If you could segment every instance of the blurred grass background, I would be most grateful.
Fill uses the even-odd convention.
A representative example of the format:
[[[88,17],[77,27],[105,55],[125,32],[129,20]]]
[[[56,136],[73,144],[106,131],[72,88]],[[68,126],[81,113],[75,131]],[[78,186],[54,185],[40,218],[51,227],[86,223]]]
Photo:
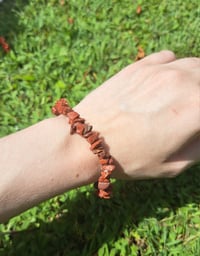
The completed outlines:
[[[168,0],[152,0],[146,1],[120,0],[84,0],[51,0],[47,1],[41,0],[4,0],[0,5],[0,36],[4,36],[12,50],[7,54],[0,48],[0,137],[24,128],[50,116],[52,103],[62,96],[67,97],[74,106],[90,91],[95,88],[126,65],[134,61],[138,52],[138,47],[142,47],[146,55],[164,49],[169,49],[174,51],[178,57],[191,56],[200,56],[200,0]],[[93,195],[93,188],[89,186],[78,189],[52,199],[12,219],[7,223],[0,225],[0,255],[5,256],[25,255],[80,256],[125,256],[129,255],[141,256],[145,255],[174,256],[179,255],[200,256],[200,166],[197,165],[173,180],[162,180],[123,182],[119,181],[115,182],[115,197],[109,201],[101,201]]]

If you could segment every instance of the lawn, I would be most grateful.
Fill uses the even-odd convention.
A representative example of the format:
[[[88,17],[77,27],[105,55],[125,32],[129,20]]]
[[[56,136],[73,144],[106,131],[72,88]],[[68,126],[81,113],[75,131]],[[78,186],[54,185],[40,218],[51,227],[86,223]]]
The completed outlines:
[[[189,56],[200,56],[200,0],[148,0],[122,0],[67,0],[29,0],[4,0],[0,5],[0,36],[4,37],[12,50],[6,53],[0,46],[0,133],[1,137],[31,125],[43,119],[51,116],[50,108],[55,101],[62,96],[67,97],[73,105],[77,104],[88,92],[95,88],[126,65],[135,61],[139,47],[143,49],[146,55],[162,49],[169,49],[174,51],[178,57]],[[0,225],[0,256],[126,256],[200,256],[200,165],[197,164],[179,176],[173,179],[169,179],[145,181],[115,181],[115,196],[110,200],[101,200],[95,197],[92,186],[83,187],[61,195],[39,205],[12,219],[8,222]]]

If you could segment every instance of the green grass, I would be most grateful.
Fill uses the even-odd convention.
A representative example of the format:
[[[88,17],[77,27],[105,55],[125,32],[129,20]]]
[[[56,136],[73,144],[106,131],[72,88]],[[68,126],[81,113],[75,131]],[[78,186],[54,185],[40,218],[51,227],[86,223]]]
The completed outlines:
[[[172,49],[179,57],[188,56],[200,56],[200,4],[198,0],[166,0],[160,1],[104,0],[70,0],[61,5],[59,1],[24,0],[5,0],[0,5],[0,36],[4,36],[10,44],[12,49],[7,55],[0,48],[0,136],[17,131],[51,115],[50,108],[53,102],[62,96],[67,97],[73,105],[79,102],[85,95],[123,67],[134,61],[138,46],[142,46],[146,54],[164,49]],[[200,255],[200,166],[198,164],[175,179],[163,180],[124,182],[118,181],[114,183],[115,195],[112,200],[104,201],[95,197],[91,186],[81,188],[52,199],[12,219],[7,223],[0,225],[0,256],[16,256],[20,255],[39,256],[80,256],[148,256],[196,256]],[[136,10],[139,3],[142,8],[141,15],[136,14]]]

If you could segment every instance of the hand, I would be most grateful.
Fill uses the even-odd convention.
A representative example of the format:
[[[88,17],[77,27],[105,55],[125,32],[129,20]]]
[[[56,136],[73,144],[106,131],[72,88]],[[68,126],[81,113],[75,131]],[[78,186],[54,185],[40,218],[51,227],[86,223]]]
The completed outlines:
[[[174,53],[169,51],[161,51],[163,52],[153,54],[125,68],[87,96],[75,108],[89,123],[93,125],[94,129],[100,132],[109,147],[110,153],[117,162],[117,170],[112,174],[116,178],[131,178],[138,179],[175,176],[195,162],[200,160],[200,58],[185,58],[176,60]]]

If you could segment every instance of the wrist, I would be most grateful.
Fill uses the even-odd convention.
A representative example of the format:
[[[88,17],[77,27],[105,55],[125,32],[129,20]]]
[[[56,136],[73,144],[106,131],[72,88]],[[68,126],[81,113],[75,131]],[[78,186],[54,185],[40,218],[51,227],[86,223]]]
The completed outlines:
[[[59,136],[59,146],[57,151],[57,155],[59,160],[61,164],[60,170],[61,174],[60,178],[63,183],[61,187],[62,191],[61,192],[85,185],[95,182],[98,178],[99,174],[99,166],[97,157],[90,151],[88,142],[80,136],[76,134],[72,135],[70,133],[70,125],[68,124],[68,120],[65,116],[61,115],[52,119],[55,125],[59,131],[58,138]]]

